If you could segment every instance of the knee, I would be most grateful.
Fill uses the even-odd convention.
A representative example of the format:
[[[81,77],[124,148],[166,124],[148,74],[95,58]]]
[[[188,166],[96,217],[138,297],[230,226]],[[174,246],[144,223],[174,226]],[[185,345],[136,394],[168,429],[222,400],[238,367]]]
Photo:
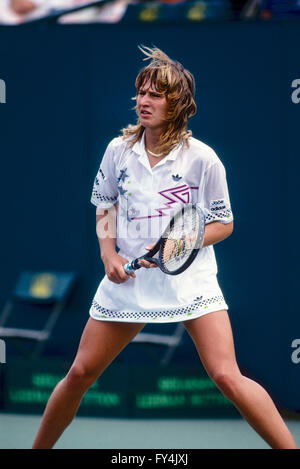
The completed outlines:
[[[98,377],[94,370],[91,370],[82,364],[73,364],[65,379],[67,384],[68,385],[73,388],[82,389],[87,389],[95,382]]]
[[[240,373],[233,372],[227,371],[217,371],[210,376],[216,385],[225,396],[230,400],[234,401],[239,391],[239,387],[241,382],[242,376]]]

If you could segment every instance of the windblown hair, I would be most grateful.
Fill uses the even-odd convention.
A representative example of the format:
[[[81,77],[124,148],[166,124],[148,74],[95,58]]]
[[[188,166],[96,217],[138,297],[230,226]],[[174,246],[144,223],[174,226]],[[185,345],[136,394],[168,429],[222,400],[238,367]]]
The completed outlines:
[[[151,85],[157,92],[165,95],[167,102],[167,109],[165,127],[162,133],[159,146],[156,150],[161,153],[168,153],[183,140],[188,146],[188,139],[193,133],[187,130],[188,120],[197,112],[197,107],[194,99],[195,87],[194,76],[178,62],[173,61],[163,52],[157,48],[151,48],[144,46],[139,48],[146,57],[142,60],[151,60],[151,62],[141,70],[136,79],[135,85],[137,90],[137,96],[142,86],[149,81]],[[123,130],[123,138],[129,139],[129,145],[132,146],[140,139],[144,131],[144,127],[138,120],[136,125],[130,125]]]

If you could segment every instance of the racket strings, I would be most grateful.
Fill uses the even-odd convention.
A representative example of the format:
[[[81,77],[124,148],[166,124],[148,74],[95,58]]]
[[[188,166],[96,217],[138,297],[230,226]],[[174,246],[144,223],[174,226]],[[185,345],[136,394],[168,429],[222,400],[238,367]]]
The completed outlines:
[[[165,240],[162,256],[162,260],[166,268],[170,271],[175,271],[186,262],[195,248],[198,239],[199,223],[199,218],[196,210],[186,210],[175,219],[172,227],[169,231]]]

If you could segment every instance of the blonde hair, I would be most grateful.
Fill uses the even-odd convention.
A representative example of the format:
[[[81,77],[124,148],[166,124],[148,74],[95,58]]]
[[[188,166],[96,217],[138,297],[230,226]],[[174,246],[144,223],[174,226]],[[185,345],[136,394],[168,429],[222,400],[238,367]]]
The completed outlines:
[[[193,133],[187,130],[188,119],[197,112],[197,107],[194,99],[195,87],[194,76],[178,62],[174,61],[158,48],[140,47],[139,48],[146,57],[142,60],[151,60],[151,62],[140,71],[136,79],[135,85],[137,90],[136,98],[141,87],[148,81],[157,92],[165,95],[167,102],[167,111],[164,131],[162,133],[159,145],[156,150],[161,153],[168,153],[183,140],[188,146],[188,139]],[[130,125],[122,130],[124,139],[129,139],[129,145],[133,146],[142,136],[144,129],[138,118],[137,125]]]

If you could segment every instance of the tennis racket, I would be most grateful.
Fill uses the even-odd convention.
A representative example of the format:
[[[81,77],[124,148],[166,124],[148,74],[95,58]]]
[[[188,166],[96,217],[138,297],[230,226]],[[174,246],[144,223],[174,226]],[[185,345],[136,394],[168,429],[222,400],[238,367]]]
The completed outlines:
[[[191,204],[187,204],[180,209],[171,220],[161,237],[149,252],[142,256],[124,265],[125,272],[129,274],[142,267],[139,263],[140,258],[156,264],[165,274],[174,275],[180,274],[184,271],[191,265],[203,243],[205,224],[205,215],[198,205]],[[158,257],[152,257],[158,254]]]

